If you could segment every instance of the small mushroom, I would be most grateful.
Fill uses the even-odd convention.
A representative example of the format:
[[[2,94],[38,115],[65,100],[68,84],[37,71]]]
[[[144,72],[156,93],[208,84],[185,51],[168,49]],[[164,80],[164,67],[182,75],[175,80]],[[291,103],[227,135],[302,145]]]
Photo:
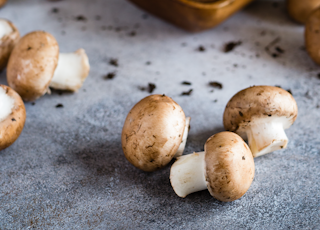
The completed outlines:
[[[293,124],[297,117],[298,111],[297,103],[291,94],[285,90],[278,87],[268,86],[253,86],[239,92],[233,96],[226,106],[223,118],[224,126],[227,131],[237,132],[243,139],[247,139],[251,150],[254,157],[258,157],[276,150],[286,148],[288,140],[284,130],[289,128]]]
[[[320,0],[286,0],[287,10],[291,18],[298,22],[304,25],[308,18],[314,10],[320,6]]]
[[[255,172],[255,167],[252,154],[246,143],[237,134],[230,132],[221,132],[210,137],[206,142],[205,147],[205,151],[181,156],[177,160],[171,167],[170,176],[171,185],[178,196],[183,198],[192,193],[203,190],[208,189],[211,195],[215,198],[221,201],[228,202],[238,199],[246,193],[250,186],[253,180]]]
[[[320,65],[320,15],[320,8],[317,8],[310,16],[307,21],[305,27],[305,43],[306,49],[308,53],[313,60],[313,61],[319,65]]]
[[[18,41],[20,37],[19,31],[18,30],[13,23],[5,19],[0,19],[0,71],[4,69],[6,66],[11,53],[14,47]],[[1,2],[0,5],[1,7]]]
[[[49,86],[55,89],[64,90],[77,91],[82,85],[86,77],[88,76],[90,68],[87,55],[83,49],[81,49],[73,53],[59,55],[59,47],[55,38],[49,33],[42,31],[36,31],[28,34],[21,38],[20,40],[13,50],[8,63],[7,70],[7,79],[9,86],[16,90],[25,101],[33,101],[50,91]]]
[[[20,135],[23,129],[26,118],[26,112],[24,104],[20,96],[12,89],[4,85],[0,85],[0,151],[8,147],[15,142]]]
[[[0,8],[4,6],[6,4],[7,0],[0,0]]]
[[[182,155],[186,142],[189,126],[190,118],[186,118],[183,110],[174,100],[164,95],[152,95],[143,99],[134,106],[129,113],[125,121],[122,132],[122,146],[125,156],[130,163],[141,170],[151,172],[162,168],[168,164],[173,158],[175,156]]]

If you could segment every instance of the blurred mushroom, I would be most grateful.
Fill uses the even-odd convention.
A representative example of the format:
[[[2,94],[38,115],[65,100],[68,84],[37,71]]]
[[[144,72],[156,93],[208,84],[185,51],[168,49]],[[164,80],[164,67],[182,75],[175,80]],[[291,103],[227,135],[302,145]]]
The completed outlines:
[[[311,15],[308,19],[305,26],[305,43],[306,49],[308,53],[313,60],[313,61],[319,65],[320,65],[320,8],[317,8]]]
[[[13,23],[5,19],[0,19],[0,71],[3,70],[6,66],[11,53],[14,47],[18,41],[20,37],[19,31],[18,30]]]
[[[6,4],[7,0],[0,0],[0,8],[4,6]]]
[[[15,91],[8,87],[0,84],[0,151],[8,147],[15,142],[20,135],[23,129],[26,118],[26,112],[24,104],[21,98]]]
[[[287,10],[291,18],[298,22],[304,25],[308,18],[314,10],[320,6],[320,0],[286,0]]]

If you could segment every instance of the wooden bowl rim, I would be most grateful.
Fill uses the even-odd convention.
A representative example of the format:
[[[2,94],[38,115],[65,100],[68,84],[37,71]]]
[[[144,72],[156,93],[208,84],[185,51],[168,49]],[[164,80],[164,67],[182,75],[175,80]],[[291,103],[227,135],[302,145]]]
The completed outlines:
[[[220,9],[225,7],[236,1],[245,1],[243,0],[219,0],[215,2],[211,3],[207,3],[197,2],[190,0],[170,0],[176,2],[186,5],[187,5],[193,8],[206,9]]]

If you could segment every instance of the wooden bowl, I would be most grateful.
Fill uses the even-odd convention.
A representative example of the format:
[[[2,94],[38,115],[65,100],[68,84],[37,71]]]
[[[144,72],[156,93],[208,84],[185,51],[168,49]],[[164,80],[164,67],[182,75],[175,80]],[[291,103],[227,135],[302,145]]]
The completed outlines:
[[[189,31],[195,32],[205,30],[214,27],[222,22],[249,3],[254,0],[129,0],[141,8],[177,26]]]

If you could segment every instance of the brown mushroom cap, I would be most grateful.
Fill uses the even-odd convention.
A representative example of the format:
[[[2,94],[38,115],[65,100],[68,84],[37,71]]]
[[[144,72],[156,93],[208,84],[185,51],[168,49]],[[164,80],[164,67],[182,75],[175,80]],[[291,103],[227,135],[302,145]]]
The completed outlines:
[[[0,20],[4,20],[11,26],[12,30],[12,32],[8,35],[3,36],[5,37],[0,38],[0,71],[5,68],[8,62],[8,60],[12,51],[14,47],[17,43],[20,37],[19,31],[18,30],[15,26],[14,24],[9,21],[4,19],[0,19]],[[0,2],[0,8],[1,6],[1,0]]]
[[[127,117],[122,132],[122,146],[125,156],[129,162],[139,169],[150,172],[160,169],[167,165],[173,158],[181,143],[185,126],[185,115],[181,107],[172,99],[164,95],[152,95],[143,99],[132,108]]]
[[[59,54],[59,48],[56,39],[49,33],[42,31],[36,31],[28,34],[21,38],[20,40],[13,50],[8,63],[7,70],[7,79],[9,86],[13,88],[25,101],[33,101],[45,94],[48,90],[49,85],[57,66]]]
[[[249,188],[253,180],[255,172],[255,167],[252,154],[249,148],[242,138],[236,134],[231,132],[221,132],[210,137],[205,144],[206,177],[209,193],[215,198],[221,201],[227,202],[236,200],[243,196]]]
[[[278,87],[268,86],[253,86],[239,92],[231,98],[225,109],[223,120],[224,126],[226,130],[238,133],[241,137],[246,138],[246,128],[251,125],[249,124],[256,119],[261,118],[284,117],[286,121],[284,125],[284,129],[289,128],[297,118],[298,108],[295,100],[291,94],[285,90]]]
[[[7,0],[0,0],[0,8],[4,6],[6,4]]]
[[[20,96],[12,89],[6,86],[2,85],[0,85],[6,92],[6,94],[10,97],[14,99],[14,105],[12,109],[12,113],[7,117],[4,120],[0,121],[0,151],[8,147],[16,141],[16,140],[20,135],[23,129],[26,118],[26,112],[24,104]]]
[[[307,20],[310,15],[314,10],[320,6],[320,1],[318,0],[287,0],[287,2],[286,3],[288,12],[291,18],[300,23],[304,24]]]
[[[308,53],[315,63],[316,62],[319,66],[320,64],[320,30],[319,32],[320,24],[320,8],[317,8],[311,15],[308,19],[305,26],[305,43],[306,49]]]

